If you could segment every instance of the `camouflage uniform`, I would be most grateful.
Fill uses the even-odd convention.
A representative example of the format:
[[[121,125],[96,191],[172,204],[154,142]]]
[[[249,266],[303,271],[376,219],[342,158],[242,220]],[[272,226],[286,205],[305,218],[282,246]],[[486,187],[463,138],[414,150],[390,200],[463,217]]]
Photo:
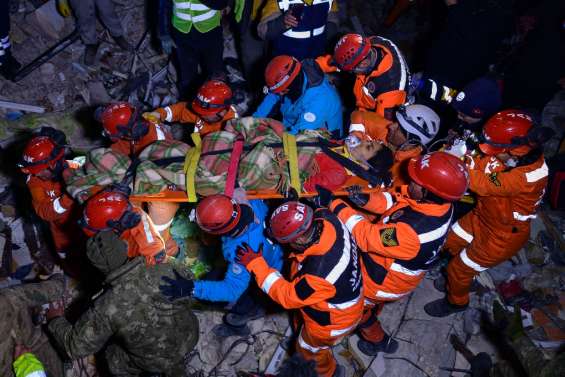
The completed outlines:
[[[173,277],[172,266],[168,264],[162,264],[146,267],[143,257],[137,257],[114,270],[107,275],[106,281],[107,289],[93,301],[91,308],[72,326],[63,316],[49,322],[49,330],[71,358],[75,359],[98,352],[112,338],[113,342],[106,348],[106,357],[112,374],[120,376],[136,376],[142,372],[163,373],[175,377],[184,376],[184,356],[193,349],[198,339],[198,321],[190,309],[190,301],[177,302],[171,303],[160,293],[159,286],[162,275]]]
[[[47,303],[61,299],[64,291],[64,284],[62,275],[56,275],[48,281],[11,287],[0,290],[0,376],[14,376],[12,367],[15,344],[25,345],[42,362],[49,376],[59,377],[63,375],[63,364],[40,327],[33,324],[30,308],[37,307]]]

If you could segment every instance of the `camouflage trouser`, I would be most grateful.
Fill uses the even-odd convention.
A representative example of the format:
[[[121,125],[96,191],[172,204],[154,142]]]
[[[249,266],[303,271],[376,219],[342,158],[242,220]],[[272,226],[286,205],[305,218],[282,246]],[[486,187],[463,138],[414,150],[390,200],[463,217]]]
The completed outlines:
[[[119,345],[112,344],[107,347],[105,354],[108,364],[109,369],[113,376],[125,377],[138,376],[144,371],[135,366],[126,352]],[[175,361],[171,360],[171,362],[166,369],[159,371],[169,377],[180,377],[185,376],[185,369],[183,361]]]

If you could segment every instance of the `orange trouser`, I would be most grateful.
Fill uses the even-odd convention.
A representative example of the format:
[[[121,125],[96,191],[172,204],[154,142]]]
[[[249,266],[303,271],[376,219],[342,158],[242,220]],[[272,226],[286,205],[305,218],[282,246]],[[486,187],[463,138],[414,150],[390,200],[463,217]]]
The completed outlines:
[[[457,305],[468,305],[470,286],[474,277],[481,272],[497,265],[509,259],[517,253],[529,238],[529,222],[507,225],[501,224],[494,229],[484,224],[475,212],[471,212],[455,223],[449,232],[445,247],[454,257],[448,264],[447,298],[450,303]]]
[[[296,349],[306,360],[313,360],[316,364],[316,371],[320,377],[332,377],[337,367],[336,361],[333,355],[331,347],[338,343],[350,332],[336,336],[332,336],[326,333],[323,337],[321,332],[311,329],[307,325],[303,325],[297,340]]]
[[[374,343],[378,343],[384,338],[385,334],[380,323],[378,316],[381,312],[383,308],[385,303],[381,302],[369,301],[365,298],[365,305],[363,311],[363,315],[358,327],[359,332],[362,338],[367,341]]]

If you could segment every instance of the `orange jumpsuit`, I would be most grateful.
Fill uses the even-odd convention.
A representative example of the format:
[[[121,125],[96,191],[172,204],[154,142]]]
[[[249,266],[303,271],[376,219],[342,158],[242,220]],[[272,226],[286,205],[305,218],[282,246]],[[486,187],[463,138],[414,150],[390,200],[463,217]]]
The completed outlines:
[[[445,248],[454,255],[448,266],[447,298],[450,303],[457,305],[467,305],[469,301],[469,291],[472,280],[479,273],[497,265],[515,255],[529,238],[530,232],[530,219],[535,218],[537,208],[543,197],[547,183],[548,167],[541,155],[536,161],[530,164],[500,171],[501,164],[490,158],[486,158],[470,170],[470,184],[469,189],[478,195],[475,209],[452,225]]]
[[[397,300],[413,291],[424,277],[429,265],[436,259],[444,243],[452,221],[453,209],[451,204],[438,204],[417,202],[407,196],[407,186],[403,186],[402,193],[377,192],[372,193],[368,202],[362,209],[377,214],[383,214],[379,222],[373,223],[341,200],[332,201],[331,208],[351,232],[361,251],[361,265],[363,274],[365,303],[363,318],[360,325],[361,334],[365,340],[377,343],[383,339],[384,333],[377,318],[378,313],[385,302]]]
[[[375,113],[360,111],[354,111],[351,115],[351,121],[349,133],[355,135],[361,139],[378,140],[389,146],[387,142],[388,127],[392,122]],[[407,171],[408,162],[411,158],[419,156],[422,152],[422,147],[410,145],[395,151],[394,156],[394,161],[391,172],[393,183],[393,188],[397,188],[410,182]]]
[[[165,242],[155,227],[151,219],[141,208],[133,206],[132,210],[141,215],[141,221],[135,227],[126,230],[121,234],[120,238],[128,243],[128,257],[133,258],[141,255],[145,257],[147,265],[152,265],[156,263],[155,258],[156,255],[165,250]]]
[[[144,148],[156,141],[161,140],[174,140],[171,134],[166,128],[161,125],[153,123],[150,123],[148,133],[138,141],[119,140],[113,143],[110,147],[114,152],[118,152],[124,154],[128,156],[133,152],[135,156],[139,155]]]
[[[219,122],[211,123],[207,123],[198,115],[188,108],[186,102],[181,102],[176,104],[154,110],[161,115],[161,119],[167,122],[173,122],[190,123],[194,124],[194,132],[199,132],[203,136],[210,133],[220,131],[227,121],[238,117],[237,113],[234,107],[230,106],[229,110]]]
[[[287,309],[300,309],[303,324],[297,342],[297,350],[307,359],[315,359],[318,376],[330,377],[335,373],[336,363],[330,348],[355,329],[361,317],[363,305],[361,272],[358,260],[358,249],[346,228],[335,215],[327,210],[317,210],[315,221],[321,221],[323,228],[318,242],[310,246],[302,253],[291,254],[292,263],[291,270],[292,281],[285,280],[277,270],[270,268],[262,257],[254,260],[246,267],[254,273],[258,284],[272,299]]]
[[[393,109],[398,106],[403,105],[406,101],[408,87],[410,80],[410,75],[408,66],[402,54],[396,45],[389,40],[378,36],[370,37],[373,48],[378,51],[380,57],[380,61],[373,71],[368,75],[357,74],[353,90],[356,100],[356,105],[359,110],[366,111],[374,111],[379,115],[388,119],[393,119]],[[338,69],[327,64],[328,58],[322,57],[317,60],[324,72],[334,72]]]
[[[32,204],[35,211],[39,217],[48,223],[52,236],[55,248],[58,253],[70,252],[73,248],[80,247],[80,243],[84,240],[82,232],[77,222],[80,217],[80,207],[64,189],[64,185],[63,181],[45,180],[32,175],[28,175],[26,182],[32,198]]]

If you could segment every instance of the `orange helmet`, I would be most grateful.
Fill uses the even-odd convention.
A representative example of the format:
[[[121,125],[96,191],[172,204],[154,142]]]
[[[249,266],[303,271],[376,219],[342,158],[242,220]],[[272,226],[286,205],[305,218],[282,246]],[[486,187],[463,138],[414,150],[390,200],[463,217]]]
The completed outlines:
[[[346,34],[338,41],[335,47],[333,58],[339,68],[345,71],[351,71],[362,61],[367,57],[371,49],[371,44],[369,39],[365,38],[358,34]]]
[[[265,80],[269,91],[273,93],[279,93],[287,89],[300,72],[301,70],[301,63],[296,58],[286,55],[281,55],[272,59],[267,66],[265,72]]]
[[[408,166],[408,172],[411,179],[416,183],[436,195],[448,201],[456,201],[460,199],[466,191],[469,184],[469,174],[466,165],[458,158],[450,154],[443,152],[433,152],[428,154],[410,159]]]
[[[37,136],[29,141],[24,150],[21,162],[18,165],[25,174],[36,174],[43,170],[54,167],[57,162],[63,159],[64,155],[64,147],[59,145],[49,137],[45,136]]]
[[[146,134],[150,123],[144,119],[139,117],[139,114],[136,108],[127,102],[121,102],[98,108],[95,113],[95,117],[100,123],[101,121],[104,130],[103,134],[113,140],[119,139],[130,140],[137,140]]]
[[[208,233],[218,235],[223,235],[228,233],[233,230],[238,224],[242,216],[242,207],[234,200],[225,195],[219,194],[215,194],[202,199],[196,208],[196,222],[202,229]]]
[[[528,134],[533,125],[532,118],[525,112],[518,110],[506,110],[497,113],[488,120],[484,126],[482,136],[484,140],[479,146],[482,152],[488,155],[495,155],[501,153],[508,152],[518,155],[526,154],[530,150],[527,139]]]
[[[192,109],[198,114],[202,116],[213,115],[229,107],[232,99],[232,90],[225,82],[218,80],[211,80],[206,82],[200,87],[196,96],[192,103]]]
[[[137,225],[141,219],[139,215],[132,211],[132,207],[126,194],[120,191],[104,190],[91,197],[87,202],[83,211],[83,216],[79,222],[86,234],[91,237],[100,231],[109,230],[113,230],[120,233]]]
[[[312,225],[314,212],[312,208],[304,204],[297,201],[289,201],[276,208],[273,213],[270,220],[270,234],[280,243],[287,243],[292,242],[305,233]]]

